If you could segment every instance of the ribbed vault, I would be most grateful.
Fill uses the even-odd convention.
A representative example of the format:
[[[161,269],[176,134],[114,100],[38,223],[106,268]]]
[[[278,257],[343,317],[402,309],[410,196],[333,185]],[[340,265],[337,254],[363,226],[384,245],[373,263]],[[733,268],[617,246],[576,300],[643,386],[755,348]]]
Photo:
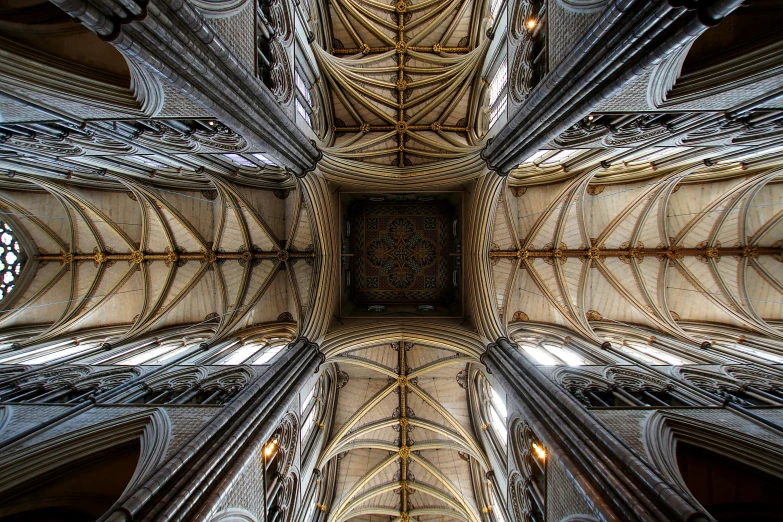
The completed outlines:
[[[482,518],[473,490],[470,468],[471,459],[485,471],[490,468],[487,458],[471,427],[466,390],[466,368],[468,363],[476,361],[481,345],[462,331],[441,327],[432,327],[406,331],[397,326],[383,324],[349,329],[329,335],[323,346],[329,362],[336,363],[348,382],[340,392],[330,438],[319,458],[317,466],[323,469],[331,459],[337,459],[338,467],[333,505],[328,506],[329,521],[343,521],[359,517],[368,520],[375,515],[401,520],[417,517],[422,521],[450,519],[478,522]]]
[[[440,161],[476,156],[480,139],[476,132],[481,90],[480,71],[491,40],[486,37],[486,20],[482,18],[485,2],[469,0],[380,1],[374,0],[340,0],[328,3],[328,23],[331,28],[331,42],[326,50],[313,43],[313,52],[332,92],[336,142],[324,150],[327,160],[322,168],[330,169],[332,161],[338,165],[344,162],[352,168],[361,170],[361,163],[368,163],[388,173],[394,173],[393,167],[409,167]]]
[[[590,321],[605,320],[644,325],[683,340],[702,342],[680,327],[679,322],[710,322],[736,326],[773,338],[781,338],[783,334],[773,322],[783,318],[783,266],[780,247],[783,236],[783,212],[779,211],[779,168],[760,168],[744,176],[706,183],[699,180],[711,175],[710,168],[683,168],[653,181],[595,185],[593,171],[563,183],[530,188],[524,193],[513,189],[502,192],[494,224],[490,257],[493,273],[496,310],[508,321],[528,320],[566,325],[588,339],[600,340]]]
[[[286,320],[301,320],[309,313],[314,261],[313,242],[308,211],[300,193],[242,189],[211,177],[212,190],[198,192],[157,189],[120,175],[113,175],[118,190],[90,190],[62,184],[43,178],[19,174],[16,179],[27,182],[33,191],[7,191],[0,196],[0,211],[17,225],[14,232],[25,236],[34,246],[23,272],[34,272],[28,285],[17,288],[3,303],[0,328],[48,324],[40,336],[27,340],[28,344],[107,324],[122,326],[124,333],[111,341],[116,342],[179,324],[208,323],[214,327],[216,340],[248,326],[275,320],[287,311],[292,317]]]

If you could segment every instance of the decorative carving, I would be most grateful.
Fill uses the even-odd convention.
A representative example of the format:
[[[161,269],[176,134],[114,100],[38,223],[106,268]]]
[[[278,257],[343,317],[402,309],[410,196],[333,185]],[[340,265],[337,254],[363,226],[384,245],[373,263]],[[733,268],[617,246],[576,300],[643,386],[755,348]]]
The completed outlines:
[[[467,369],[464,369],[457,373],[456,380],[459,386],[464,389],[467,389],[468,381],[468,374]]]
[[[337,372],[337,388],[340,389],[344,387],[348,384],[349,380],[349,375],[345,372],[341,370]]]

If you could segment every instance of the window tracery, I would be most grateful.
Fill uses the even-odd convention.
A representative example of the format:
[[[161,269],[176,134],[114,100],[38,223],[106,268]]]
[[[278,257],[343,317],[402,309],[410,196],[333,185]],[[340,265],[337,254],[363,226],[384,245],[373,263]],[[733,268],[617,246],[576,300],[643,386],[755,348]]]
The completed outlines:
[[[293,516],[297,498],[297,488],[298,478],[292,467],[299,439],[299,428],[295,416],[289,413],[280,424],[275,432],[261,450],[262,455],[267,512],[266,520],[270,522],[287,522]]]
[[[770,378],[771,376],[749,369],[739,367],[731,367],[726,371],[727,375],[702,368],[688,368],[680,369],[679,373],[682,378],[705,391],[744,407],[783,406],[783,381]]]
[[[536,343],[521,341],[518,343],[525,352],[529,354],[538,364],[545,365],[555,365],[578,366],[591,364],[591,362],[574,350],[563,345],[559,345],[552,342],[546,341]]]
[[[546,461],[548,457],[544,444],[537,438],[527,422],[518,419],[512,424],[510,440],[513,458],[513,464],[516,469],[510,476],[508,488],[509,500],[509,506],[513,511],[516,520],[522,522],[538,522],[544,520],[545,506],[546,471]]]
[[[496,450],[502,455],[506,454],[508,443],[507,421],[508,415],[503,394],[494,388],[487,378],[483,374],[479,373],[476,377],[479,392],[478,397],[480,401],[480,412],[483,424],[481,428],[491,434],[490,440],[497,446]]]
[[[7,297],[13,289],[22,269],[24,262],[24,256],[19,242],[13,230],[9,224],[0,219],[0,301]]]
[[[505,57],[494,75],[489,85],[489,104],[490,120],[489,127],[491,128],[494,124],[506,110],[507,102],[507,60]]]
[[[696,405],[695,401],[687,395],[682,393],[670,382],[655,376],[633,369],[621,367],[607,367],[603,376],[590,372],[574,370],[564,370],[555,376],[556,380],[581,403],[588,408],[614,408],[692,406]]]

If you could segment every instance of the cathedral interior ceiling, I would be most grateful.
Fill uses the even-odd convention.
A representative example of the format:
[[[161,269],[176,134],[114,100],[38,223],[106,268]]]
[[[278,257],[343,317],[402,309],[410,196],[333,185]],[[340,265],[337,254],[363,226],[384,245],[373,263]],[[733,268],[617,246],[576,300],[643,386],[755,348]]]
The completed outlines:
[[[479,75],[490,41],[481,30],[484,23],[480,17],[483,2],[453,0],[445,1],[393,1],[341,0],[329,3],[328,10],[332,39],[327,50],[314,45],[314,53],[332,91],[335,143],[324,150],[326,155],[337,161],[370,163],[364,169],[390,167],[411,167],[446,160],[476,156],[480,139],[475,130],[478,111]]]
[[[123,190],[90,190],[21,174],[13,179],[39,191],[5,191],[0,197],[4,219],[13,224],[16,235],[24,238],[37,249],[24,252],[30,269],[36,272],[31,284],[14,298],[0,318],[0,328],[37,324],[50,325],[34,342],[74,332],[108,324],[128,326],[124,339],[179,324],[210,323],[219,339],[248,326],[276,320],[287,311],[296,321],[308,312],[314,265],[314,244],[307,208],[299,192],[240,189],[213,177],[210,190],[199,191],[156,189],[138,183],[128,177],[114,177]]]
[[[462,0],[335,0],[318,4],[328,41],[306,49],[330,95],[328,143],[318,144],[324,157],[298,180],[218,119],[152,119],[125,83],[128,71],[110,59],[97,84],[81,84],[66,72],[69,55],[49,64],[62,74],[65,96],[59,119],[6,97],[14,111],[0,123],[0,215],[19,239],[23,263],[17,291],[2,299],[0,331],[37,331],[23,345],[62,338],[100,327],[113,328],[112,344],[184,325],[201,326],[199,340],[221,341],[255,326],[284,323],[285,334],[310,336],[338,377],[337,405],[315,468],[337,467],[328,522],[354,519],[480,522],[488,507],[479,489],[493,467],[468,384],[468,372],[488,343],[509,332],[558,330],[600,344],[615,325],[659,332],[689,343],[701,342],[699,324],[717,324],[783,342],[783,211],[781,205],[783,114],[774,109],[703,111],[597,112],[585,116],[522,162],[503,180],[480,157],[488,121],[486,65],[492,47],[490,1]],[[20,29],[6,20],[0,27],[0,71],[16,89],[28,88],[36,80],[1,58],[19,55],[20,44],[8,36]],[[379,304],[397,313],[397,321],[344,319],[347,301],[355,308]],[[419,304],[441,307],[452,321],[405,321]],[[107,112],[88,95],[94,86],[117,111]],[[518,2],[520,37],[533,3]],[[33,39],[26,36],[27,60],[42,61]],[[96,110],[80,123],[66,117],[86,107]],[[447,184],[458,196],[432,194]],[[347,187],[362,193],[346,204]],[[56,106],[61,93],[40,103]],[[57,15],[51,24],[72,24]],[[498,333],[483,326],[501,322]],[[463,258],[472,270],[462,277]],[[542,20],[534,18],[528,37]]]
[[[378,328],[358,328],[367,332],[358,342],[326,343],[327,360],[336,364],[347,382],[340,391],[331,438],[319,458],[319,466],[334,458],[338,463],[338,477],[330,520],[344,520],[375,515],[398,516],[402,513],[427,521],[450,517],[467,522],[477,522],[482,519],[479,503],[474,495],[469,457],[484,470],[488,469],[487,458],[475,437],[466,399],[467,364],[477,361],[475,348],[450,340],[449,330],[432,332],[425,328],[417,329],[416,335],[399,332],[398,326],[380,324]]]
[[[462,312],[461,249],[461,237],[462,193],[455,192],[435,194],[392,194],[384,195],[342,194],[346,217],[345,228],[347,236],[344,241],[348,248],[343,253],[343,263],[347,265],[347,272],[343,275],[341,283],[346,288],[342,312],[343,316],[372,314],[386,317],[392,314],[439,316],[460,316]],[[368,307],[383,306],[383,312],[368,312]]]
[[[648,326],[684,340],[696,341],[678,325],[679,321],[714,322],[745,328],[773,338],[780,338],[783,261],[780,248],[783,229],[783,214],[779,208],[779,167],[758,167],[753,173],[734,168],[733,176],[719,181],[699,181],[703,177],[710,179],[711,169],[703,165],[650,180],[602,185],[591,175],[580,176],[568,181],[527,188],[526,192],[512,187],[501,195],[493,229],[492,262],[498,310],[511,321],[518,310],[532,321],[565,324],[587,338],[598,339],[589,322],[605,320]]]

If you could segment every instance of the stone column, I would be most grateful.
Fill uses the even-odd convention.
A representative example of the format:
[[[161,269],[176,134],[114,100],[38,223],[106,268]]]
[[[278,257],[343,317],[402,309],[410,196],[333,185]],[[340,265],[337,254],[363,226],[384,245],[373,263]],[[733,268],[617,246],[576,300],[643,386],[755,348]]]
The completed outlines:
[[[608,520],[640,521],[659,520],[706,521],[708,517],[694,504],[669,485],[629,447],[588,411],[574,398],[544,375],[537,366],[524,357],[518,347],[505,338],[501,338],[489,345],[481,360],[519,409],[522,415],[552,454],[567,467],[585,495],[585,500]]]
[[[264,443],[269,439],[292,404],[297,393],[324,360],[317,345],[300,336],[288,347],[263,374],[247,387],[148,479],[136,489],[123,497],[118,506],[101,519],[113,522],[147,519],[174,521],[203,521],[210,520],[241,476],[244,468],[252,458],[258,459]]]

